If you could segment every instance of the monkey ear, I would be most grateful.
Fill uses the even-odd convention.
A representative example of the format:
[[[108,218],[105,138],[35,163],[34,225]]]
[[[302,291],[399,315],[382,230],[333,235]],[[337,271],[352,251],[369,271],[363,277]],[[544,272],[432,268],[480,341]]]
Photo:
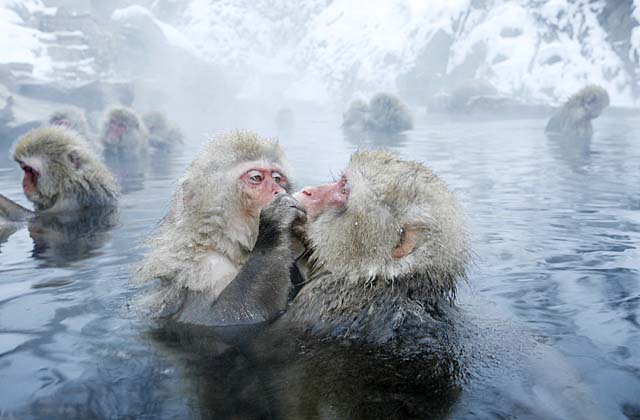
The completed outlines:
[[[392,257],[395,261],[405,257],[413,252],[419,240],[419,236],[421,232],[427,229],[427,225],[420,223],[405,223],[400,230],[400,238],[392,253]]]
[[[82,164],[81,159],[77,151],[73,150],[74,151],[69,152],[67,156],[67,157],[72,164],[75,168],[75,169],[79,169],[80,168]]]

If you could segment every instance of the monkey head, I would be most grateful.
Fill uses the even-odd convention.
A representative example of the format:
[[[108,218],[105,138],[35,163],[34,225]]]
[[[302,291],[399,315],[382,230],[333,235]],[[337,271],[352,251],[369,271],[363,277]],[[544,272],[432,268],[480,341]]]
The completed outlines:
[[[584,88],[581,92],[581,100],[582,106],[585,110],[589,119],[594,119],[598,117],[606,107],[608,107],[610,102],[609,95],[605,89],[596,85],[591,85]]]
[[[73,130],[82,135],[86,135],[88,131],[86,119],[83,114],[73,109],[58,110],[51,114],[48,121],[49,125],[66,127]]]
[[[367,103],[360,99],[357,99],[352,102],[347,110],[343,116],[343,126],[349,128],[363,128],[368,118],[369,111],[369,107]]]
[[[369,106],[370,112],[369,122],[370,128],[379,131],[388,131],[392,132],[410,130],[413,126],[412,117],[406,105],[400,101],[399,97],[386,93],[378,93],[371,98]]]
[[[165,116],[160,112],[148,112],[143,117],[143,121],[148,130],[152,135],[158,133],[164,133],[169,129],[169,125],[167,120]]]
[[[225,203],[230,214],[258,216],[261,209],[265,206],[280,192],[288,192],[290,188],[281,150],[277,142],[260,139],[253,133],[238,132],[219,137],[206,148],[193,163],[182,182],[184,209],[185,213],[197,215],[199,219],[205,218],[215,194],[218,202]]]
[[[423,274],[440,282],[436,287],[444,292],[453,291],[456,278],[464,275],[468,254],[461,212],[453,196],[442,181],[421,163],[403,160],[391,153],[380,151],[363,151],[354,154],[339,180],[331,184],[303,189],[295,195],[307,212],[306,238],[311,250],[310,260],[315,267],[320,267],[338,277],[353,280],[392,279]]]
[[[588,120],[596,119],[608,105],[609,107],[609,95],[605,89],[596,85],[588,85],[571,96],[562,109],[575,112],[577,111],[579,116]]]
[[[174,246],[183,239],[195,250],[202,248],[221,252],[239,265],[243,262],[245,255],[253,248],[257,235],[260,212],[278,193],[290,191],[290,183],[282,149],[276,141],[263,139],[250,132],[234,132],[220,136],[206,146],[190,166],[182,179],[178,182],[179,187],[174,195],[172,209],[169,216],[173,221],[164,227],[168,230],[163,237],[170,238]],[[173,235],[182,238],[177,242]]]
[[[13,158],[24,172],[23,183],[23,190],[28,199],[33,202],[37,211],[60,210],[61,203],[69,203],[74,200],[76,205],[106,204],[115,199],[117,187],[114,179],[95,154],[85,140],[75,132],[66,128],[55,126],[50,126],[33,130],[19,140],[14,147]]]
[[[103,140],[106,146],[114,148],[118,148],[122,146],[127,136],[134,132],[138,132],[141,128],[141,123],[139,117],[133,110],[122,107],[117,107],[110,110],[107,115],[103,128]]]
[[[177,144],[183,143],[183,135],[180,130],[170,124],[165,115],[161,112],[153,111],[143,115],[142,120],[148,132],[151,145],[158,148],[169,148]]]

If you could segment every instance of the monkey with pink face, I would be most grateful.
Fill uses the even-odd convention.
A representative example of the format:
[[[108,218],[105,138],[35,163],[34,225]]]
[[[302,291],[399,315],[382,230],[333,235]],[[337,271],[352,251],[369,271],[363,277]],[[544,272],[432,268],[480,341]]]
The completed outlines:
[[[102,147],[106,153],[114,155],[133,156],[143,155],[148,151],[149,139],[149,135],[140,117],[134,110],[124,107],[114,107],[107,111],[102,126],[100,137],[100,142]]]
[[[13,151],[13,157],[24,173],[22,185],[25,196],[34,204],[35,212],[26,209],[0,194],[0,215],[6,219],[15,221],[26,220],[35,214],[83,211],[103,207],[113,207],[117,204],[118,188],[115,179],[86,140],[77,133],[67,128],[52,126],[33,130],[21,138],[16,144]]]
[[[181,323],[210,326],[255,323],[271,320],[286,308],[290,288],[289,271],[294,262],[293,238],[292,227],[305,219],[304,211],[288,193],[291,185],[283,152],[277,142],[260,138],[251,132],[234,132],[220,136],[207,145],[190,166],[173,196],[171,208],[162,223],[156,236],[150,240],[151,249],[138,268],[136,278],[140,281],[158,280],[157,288],[143,299],[142,304],[153,316]]]
[[[331,184],[305,188],[294,195],[306,210],[308,220],[303,230],[307,248],[306,257],[297,262],[305,278],[303,286],[288,308],[281,322],[310,333],[382,343],[425,332],[424,327],[445,312],[455,294],[457,282],[465,277],[470,256],[462,212],[454,196],[443,181],[421,163],[402,159],[392,153],[381,151],[362,151],[354,154],[339,180]]]
[[[62,254],[65,258],[72,256],[83,257],[102,242],[108,230],[115,225],[116,209],[119,191],[115,179],[97,155],[95,149],[75,131],[60,126],[48,126],[33,130],[18,140],[13,149],[13,157],[23,172],[22,186],[25,196],[33,203],[34,211],[30,210],[0,194],[0,238],[6,238],[27,222],[30,234],[35,243],[34,256],[38,256],[44,252],[50,257],[56,258]]]

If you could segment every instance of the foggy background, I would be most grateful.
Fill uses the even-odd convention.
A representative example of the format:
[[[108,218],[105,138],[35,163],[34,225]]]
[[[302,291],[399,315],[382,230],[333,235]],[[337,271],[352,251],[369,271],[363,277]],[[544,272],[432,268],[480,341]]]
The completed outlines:
[[[85,109],[94,128],[104,108],[113,103],[129,104],[140,111],[157,109],[171,113],[190,138],[220,129],[253,126],[252,118],[273,119],[281,107],[324,111],[338,116],[351,100],[382,90],[397,94],[419,114],[434,95],[450,91],[465,80],[476,78],[491,82],[500,94],[526,104],[557,105],[589,82],[606,87],[613,106],[636,106],[640,92],[640,0],[555,0],[481,1],[477,0],[401,1],[309,0],[302,2],[251,0],[114,0],[0,0],[0,120],[14,128],[43,118],[49,108],[69,104]]]

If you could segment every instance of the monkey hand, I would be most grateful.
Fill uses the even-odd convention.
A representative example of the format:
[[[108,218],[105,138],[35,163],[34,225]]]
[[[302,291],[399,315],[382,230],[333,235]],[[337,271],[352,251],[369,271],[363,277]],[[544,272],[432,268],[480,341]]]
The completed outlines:
[[[306,222],[306,211],[298,201],[291,195],[282,193],[277,196],[261,211],[258,236],[256,247],[268,247],[283,246],[291,250],[295,253],[301,253],[292,248],[299,248],[299,241],[293,231]]]

